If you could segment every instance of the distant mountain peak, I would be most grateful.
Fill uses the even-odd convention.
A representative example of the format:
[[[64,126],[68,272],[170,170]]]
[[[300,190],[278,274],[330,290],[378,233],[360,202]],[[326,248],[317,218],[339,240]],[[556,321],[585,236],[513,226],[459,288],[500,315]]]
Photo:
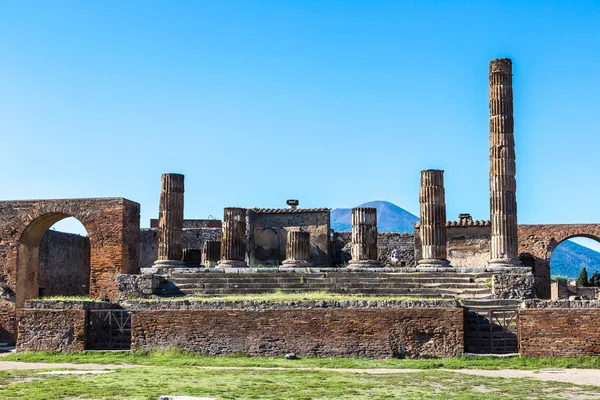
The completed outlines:
[[[378,231],[383,232],[401,232],[412,233],[414,230],[414,225],[419,219],[418,217],[396,205],[388,201],[377,200],[358,205],[357,207],[371,207],[377,209],[378,225]],[[339,208],[331,211],[331,228],[338,232],[351,231],[352,223],[351,208]]]

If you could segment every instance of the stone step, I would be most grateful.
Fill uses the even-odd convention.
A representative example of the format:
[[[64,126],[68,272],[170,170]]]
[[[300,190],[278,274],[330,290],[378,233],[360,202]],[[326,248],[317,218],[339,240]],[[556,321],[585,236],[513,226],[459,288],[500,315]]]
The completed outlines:
[[[376,288],[384,289],[407,288],[459,289],[463,290],[474,289],[490,290],[486,287],[473,283],[387,283],[389,282],[375,284],[362,282],[344,283],[314,282],[307,283],[297,282],[284,283],[280,282],[218,282],[214,283],[200,282],[189,282],[187,283],[173,283],[173,285],[179,288],[215,288],[224,287],[247,288],[259,287],[272,288],[311,288],[315,289],[320,288],[326,289],[330,287],[345,288],[357,288],[361,289]],[[165,286],[171,286],[171,284],[165,284]]]
[[[389,295],[401,295],[408,294],[425,296],[436,295],[445,295],[451,297],[458,295],[490,295],[490,293],[482,290],[459,291],[448,289],[434,289],[420,288],[410,289],[402,288],[390,289],[368,288],[361,289],[343,288],[331,288],[326,292],[337,293],[372,294]],[[319,290],[304,287],[296,288],[267,288],[263,287],[245,288],[229,288],[222,287],[218,288],[201,289],[197,288],[179,288],[180,292],[188,294],[220,294],[224,293],[233,294],[262,293],[266,293],[278,291],[283,292],[302,292],[321,291]]]
[[[247,277],[243,278],[239,277],[233,278],[171,278],[169,280],[177,284],[196,283],[254,283],[258,282],[263,283],[294,283],[298,282],[307,283],[322,283],[350,284],[358,282],[363,283],[380,284],[384,283],[395,284],[411,283],[420,284],[465,284],[474,283],[483,285],[483,283],[474,281],[467,278],[422,278],[382,279],[365,279],[358,277],[351,279],[318,278],[310,277],[278,278],[273,277],[265,278],[261,278]]]

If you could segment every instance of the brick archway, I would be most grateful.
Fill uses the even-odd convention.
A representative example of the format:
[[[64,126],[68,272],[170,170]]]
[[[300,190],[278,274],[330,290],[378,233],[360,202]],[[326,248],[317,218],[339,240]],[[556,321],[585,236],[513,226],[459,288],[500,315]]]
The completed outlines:
[[[5,339],[10,341],[14,338],[15,310],[23,305],[24,301],[30,298],[37,297],[39,244],[46,231],[56,222],[67,217],[73,217],[79,220],[87,230],[90,241],[90,297],[118,299],[116,275],[122,273],[135,273],[139,263],[139,244],[140,208],[139,204],[122,198],[104,198],[98,199],[12,201],[0,202],[0,283],[0,341]]]
[[[534,272],[538,281],[536,288],[539,297],[550,297],[550,257],[555,248],[562,242],[574,237],[585,237],[600,241],[600,224],[545,224],[543,225],[519,225],[518,229],[519,241],[519,253],[522,255],[529,255],[533,257],[535,261]]]

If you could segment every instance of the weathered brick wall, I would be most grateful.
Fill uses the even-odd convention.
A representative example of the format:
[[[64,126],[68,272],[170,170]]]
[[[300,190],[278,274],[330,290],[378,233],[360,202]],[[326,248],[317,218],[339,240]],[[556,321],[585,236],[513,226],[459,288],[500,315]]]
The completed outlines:
[[[180,348],[214,355],[239,353],[262,357],[281,355],[290,352],[305,356],[386,358],[391,357],[445,357],[462,355],[464,347],[464,317],[462,308],[328,308],[250,309],[192,309],[168,310],[132,310],[132,348],[137,349],[161,348],[175,345]]]
[[[140,267],[143,268],[151,267],[158,258],[158,229],[152,228],[141,229],[140,236]],[[182,232],[182,248],[202,249],[206,240],[220,240],[222,236],[222,229],[218,228],[184,228]]]
[[[526,301],[524,309],[519,310],[518,324],[520,353],[525,356],[544,357],[576,357],[584,355],[600,355],[600,332],[598,328],[600,324],[600,301],[541,301]]]
[[[42,239],[39,251],[39,286],[42,290],[42,296],[68,295],[87,295],[89,291],[90,267],[90,245],[89,238],[80,235],[49,230]]]
[[[25,300],[37,297],[38,288],[39,243],[46,232],[55,222],[70,216],[77,218],[84,226],[90,238],[90,263],[91,267],[90,280],[90,295],[94,297],[115,299],[119,298],[115,275],[126,272],[136,272],[139,260],[139,204],[122,198],[43,200],[21,201],[0,201],[0,292],[4,293],[0,298],[0,310],[8,310],[13,313],[16,308],[23,306]],[[14,318],[0,316],[0,335],[6,335],[9,341],[13,342],[15,333]]]
[[[330,209],[248,209],[247,224],[247,256],[249,265],[280,265],[286,258],[287,231],[301,229],[310,233],[311,252],[311,260],[315,266],[331,266],[330,245]]]
[[[18,334],[17,351],[81,351],[86,349],[87,337],[86,333],[87,319],[87,310],[81,310],[20,309],[17,314],[18,324]]]

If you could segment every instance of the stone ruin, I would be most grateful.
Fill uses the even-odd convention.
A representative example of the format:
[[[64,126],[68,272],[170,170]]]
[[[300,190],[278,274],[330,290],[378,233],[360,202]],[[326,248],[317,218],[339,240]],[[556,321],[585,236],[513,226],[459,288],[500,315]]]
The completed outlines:
[[[558,225],[517,225],[515,150],[511,59],[500,59],[490,62],[490,221],[475,220],[468,214],[460,214],[457,221],[447,221],[443,170],[421,171],[420,218],[412,234],[378,232],[376,208],[353,208],[351,233],[331,230],[329,208],[301,208],[297,199],[287,201],[287,208],[224,208],[223,220],[184,220],[184,175],[167,173],[162,176],[159,215],[149,229],[140,229],[139,204],[125,199],[100,199],[0,201],[0,341],[14,342],[19,335],[20,349],[78,350],[106,346],[96,340],[97,313],[110,312],[120,321],[119,330],[129,332],[124,349],[171,345],[212,354],[239,352],[258,355],[275,355],[292,350],[300,354],[350,356],[457,356],[467,351],[510,352],[516,349],[531,356],[548,354],[536,341],[543,342],[545,308],[550,307],[556,321],[591,317],[600,304],[565,305],[538,301],[551,296],[549,266],[550,254],[559,243],[578,234],[600,239],[600,224]],[[361,302],[282,305],[257,303],[250,306],[196,302],[187,299],[245,293],[325,291],[334,293],[409,297],[415,300],[379,303]],[[363,329],[375,328],[377,341],[362,345],[380,349],[370,353],[348,345],[346,338],[337,334],[341,324],[358,324],[357,334],[364,339]],[[67,240],[58,231],[44,236],[52,224],[69,216],[76,217],[86,227],[90,240]],[[82,295],[103,299],[105,303],[51,305],[35,299],[47,294]],[[499,309],[513,316],[502,329],[502,345],[479,333],[494,330],[492,313]],[[52,253],[66,254],[65,247],[82,249],[71,254],[89,254],[89,262],[63,256],[59,265],[52,262]],[[240,346],[248,337],[236,329],[240,319],[256,338],[270,337]],[[143,302],[145,298],[181,297],[182,302]],[[288,325],[295,318],[321,321],[321,325]],[[209,340],[186,321],[196,321],[211,332]],[[75,287],[59,283],[59,276],[77,276]],[[319,307],[330,308],[336,317],[326,322]],[[591,347],[572,354],[599,354],[600,347]],[[511,330],[519,319],[522,329],[520,338]],[[257,309],[271,319],[256,316]],[[299,329],[305,337],[297,343]],[[67,340],[63,328],[71,329]],[[594,335],[590,343],[600,342]],[[566,325],[561,332],[568,337]]]

